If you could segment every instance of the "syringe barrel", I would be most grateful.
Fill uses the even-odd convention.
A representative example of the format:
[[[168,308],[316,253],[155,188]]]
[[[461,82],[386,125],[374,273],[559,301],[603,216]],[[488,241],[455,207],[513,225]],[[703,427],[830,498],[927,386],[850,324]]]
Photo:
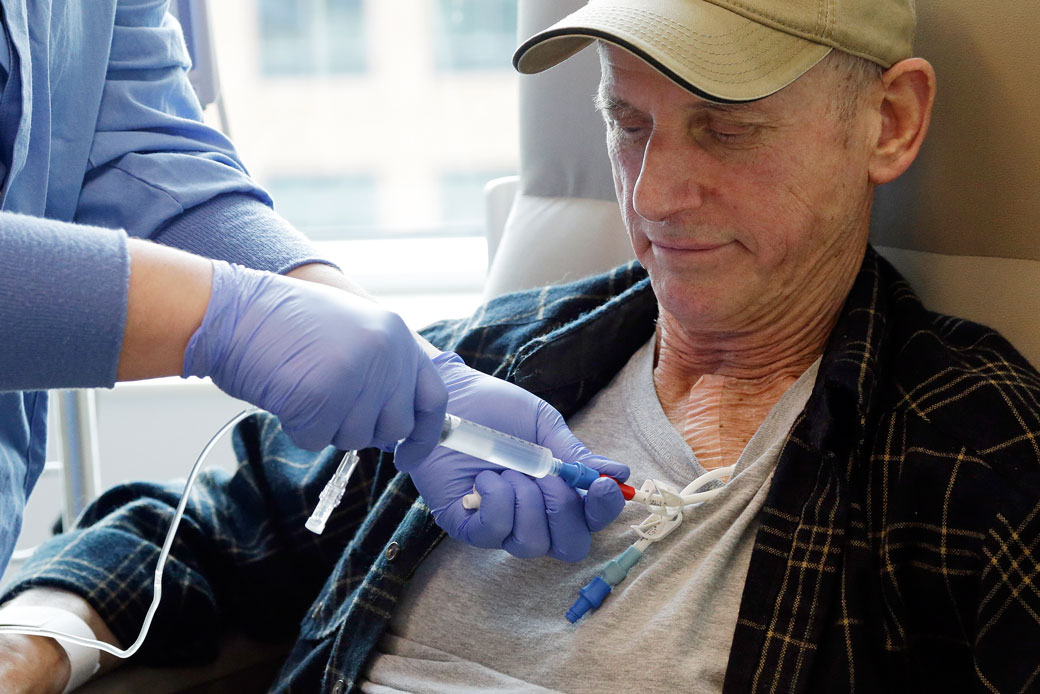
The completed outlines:
[[[449,414],[446,417],[439,444],[452,449],[540,479],[549,474],[559,474],[559,464],[549,449],[527,441]]]

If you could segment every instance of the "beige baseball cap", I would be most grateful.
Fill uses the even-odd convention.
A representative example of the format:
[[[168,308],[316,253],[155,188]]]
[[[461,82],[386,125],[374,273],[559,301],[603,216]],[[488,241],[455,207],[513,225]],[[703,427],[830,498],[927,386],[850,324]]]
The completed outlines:
[[[911,55],[916,15],[913,0],[591,0],[584,7],[524,42],[513,55],[515,69],[527,74],[541,72],[567,59],[597,39],[607,41],[634,53],[684,87],[705,97],[723,101],[748,101],[768,96],[796,80],[835,48],[868,59],[886,68]]]

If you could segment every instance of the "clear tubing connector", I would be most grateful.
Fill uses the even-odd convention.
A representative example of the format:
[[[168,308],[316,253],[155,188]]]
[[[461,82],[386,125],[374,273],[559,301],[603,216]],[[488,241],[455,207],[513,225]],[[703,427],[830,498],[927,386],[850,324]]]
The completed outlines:
[[[319,501],[314,511],[305,524],[306,528],[316,534],[322,534],[329,518],[342,499],[348,482],[360,460],[356,451],[348,451],[344,455],[339,464],[335,473],[325,486],[319,496]]]
[[[541,478],[547,475],[560,475],[562,462],[554,457],[551,451],[547,448],[473,422],[448,414],[445,418],[439,444],[452,449],[537,478]]]

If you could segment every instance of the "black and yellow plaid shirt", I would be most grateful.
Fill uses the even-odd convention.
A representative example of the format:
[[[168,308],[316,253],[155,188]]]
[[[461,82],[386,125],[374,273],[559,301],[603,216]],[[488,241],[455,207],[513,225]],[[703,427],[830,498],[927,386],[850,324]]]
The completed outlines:
[[[1020,692],[1040,689],[1040,376],[1001,336],[979,325],[928,312],[892,268],[870,249],[824,355],[812,395],[782,451],[753,551],[725,682],[724,692]],[[155,662],[199,658],[213,652],[222,621],[295,641],[273,692],[338,692],[353,689],[413,570],[443,536],[406,476],[395,474],[388,457],[367,451],[349,492],[321,537],[305,532],[303,523],[340,456],[330,450],[317,455],[292,447],[272,418],[257,418],[241,424],[237,443],[242,465],[233,477],[206,474],[191,502],[167,571],[163,603],[141,656]],[[570,416],[609,380],[653,333],[657,305],[643,271],[633,264],[587,281],[497,298],[468,320],[437,324],[425,333],[438,346],[454,350],[477,369],[517,382]],[[46,544],[24,570],[12,590],[34,585],[57,585],[87,596],[125,644],[134,639],[151,595],[152,569],[180,489],[136,483],[113,489],[88,510],[79,528]],[[697,691],[697,682],[686,682],[676,690]],[[635,678],[616,691],[637,691]]]

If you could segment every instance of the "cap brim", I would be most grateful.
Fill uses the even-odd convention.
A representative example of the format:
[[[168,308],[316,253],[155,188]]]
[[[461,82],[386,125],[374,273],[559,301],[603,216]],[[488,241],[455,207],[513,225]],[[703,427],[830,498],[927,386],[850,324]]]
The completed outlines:
[[[557,65],[598,39],[615,44],[635,54],[685,88],[704,97],[721,101],[749,101],[765,97],[792,83],[826,56],[832,48],[773,29],[703,0],[595,0],[524,42],[514,54],[513,64],[520,73],[533,74]]]

